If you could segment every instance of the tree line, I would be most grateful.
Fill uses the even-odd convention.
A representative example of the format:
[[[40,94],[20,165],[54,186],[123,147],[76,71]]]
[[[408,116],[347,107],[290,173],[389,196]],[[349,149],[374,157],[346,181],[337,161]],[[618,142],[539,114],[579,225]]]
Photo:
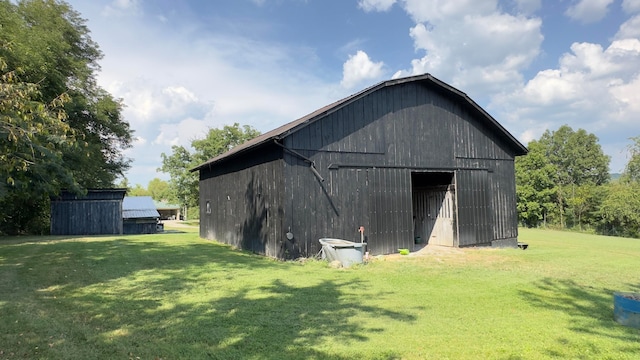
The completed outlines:
[[[640,237],[640,136],[629,139],[633,142],[628,148],[630,157],[621,176],[612,180],[608,171],[610,158],[604,154],[596,136],[581,129],[574,131],[570,126],[565,125],[554,131],[546,131],[540,139],[531,141],[528,145],[529,153],[525,156],[518,157],[515,162],[516,178],[517,208],[521,225],[529,227],[553,227],[591,231],[606,235]]]

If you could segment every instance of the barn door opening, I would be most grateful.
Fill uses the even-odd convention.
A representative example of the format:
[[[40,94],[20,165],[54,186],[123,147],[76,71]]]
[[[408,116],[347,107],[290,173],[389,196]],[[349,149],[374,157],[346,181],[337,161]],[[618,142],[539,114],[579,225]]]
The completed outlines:
[[[417,248],[429,244],[449,246],[456,246],[455,219],[455,197],[454,174],[451,172],[414,172],[412,175],[412,195],[413,205],[414,239]]]

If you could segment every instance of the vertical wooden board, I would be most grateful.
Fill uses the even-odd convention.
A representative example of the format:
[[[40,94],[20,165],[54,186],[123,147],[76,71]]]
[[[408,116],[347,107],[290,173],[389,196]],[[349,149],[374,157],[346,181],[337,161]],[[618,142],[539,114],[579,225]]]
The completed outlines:
[[[389,204],[391,208],[389,212],[390,218],[390,234],[393,241],[393,252],[397,252],[397,250],[401,245],[400,239],[401,235],[400,225],[402,220],[400,211],[401,197],[399,186],[398,172],[393,169],[388,172],[390,183],[390,200]]]
[[[362,148],[364,152],[377,152],[377,139],[375,139],[374,134],[375,123],[373,122],[372,109],[372,100],[370,94],[361,101],[361,110],[362,136],[364,143]]]
[[[374,134],[377,144],[377,152],[386,153],[387,147],[387,138],[385,134],[384,123],[385,113],[384,102],[381,98],[382,95],[379,93],[375,93],[375,96],[372,96],[372,100],[374,103],[372,107],[373,111],[374,111],[372,115],[375,121]]]
[[[321,126],[322,136],[322,143],[320,148],[324,150],[332,150],[332,146],[334,141],[334,137],[336,134],[334,126],[336,122],[336,117],[334,112],[318,122]]]
[[[322,135],[321,126],[320,122],[316,121],[311,123],[306,127],[308,130],[308,136],[304,148],[306,150],[313,150],[320,149],[322,145]]]

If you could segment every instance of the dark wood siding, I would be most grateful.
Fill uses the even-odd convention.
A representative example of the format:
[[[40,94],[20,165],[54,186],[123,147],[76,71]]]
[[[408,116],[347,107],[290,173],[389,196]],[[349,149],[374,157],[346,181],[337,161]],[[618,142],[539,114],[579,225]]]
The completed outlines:
[[[395,253],[401,248],[411,248],[413,244],[413,232],[411,184],[411,173],[405,169],[388,168],[390,169],[376,169],[372,170],[370,194],[372,201],[369,247],[372,253],[379,254]]]
[[[487,170],[459,170],[456,175],[456,182],[458,238],[458,246],[485,245],[490,245],[493,240],[493,223],[491,206],[490,202],[491,196]]]
[[[412,173],[435,172],[455,175],[455,181],[447,185],[455,185],[455,246],[486,245],[501,239],[514,239],[517,235],[517,219],[515,200],[514,154],[521,150],[471,103],[443,88],[427,81],[415,81],[386,86],[341,103],[282,135],[280,156],[264,160],[265,154],[273,153],[275,144],[264,145],[247,154],[215,165],[214,170],[201,168],[201,235],[262,253],[287,258],[316,255],[320,250],[318,239],[329,236],[360,242],[359,227],[364,226],[369,250],[374,254],[394,253],[400,248],[412,248],[414,238]],[[270,216],[278,215],[278,225],[266,224],[265,208],[277,203],[277,211],[269,211]],[[207,218],[205,201],[210,201],[215,210]],[[268,194],[268,200],[255,200],[257,193]],[[283,238],[289,229],[293,235],[292,241]],[[262,244],[272,244],[267,250]],[[311,162],[319,175],[312,171]]]
[[[122,201],[125,194],[125,190],[90,190],[86,195],[80,196],[70,193],[64,192],[58,197],[51,199],[51,218],[50,231],[52,235],[86,235],[109,234],[122,234],[123,230],[122,207]]]
[[[157,223],[156,219],[127,219],[123,221],[123,234],[153,234],[157,233]]]
[[[260,155],[242,156],[212,169],[204,169],[200,171],[200,237],[216,240],[240,248],[274,257],[281,257],[287,251],[282,223],[283,216],[282,197],[282,172],[281,149],[274,145],[264,149]]]
[[[494,240],[500,240],[518,239],[518,231],[517,224],[518,220],[516,208],[517,202],[515,184],[515,169],[513,159],[506,161],[496,161],[492,173],[490,173],[490,182],[492,198],[491,201],[491,207],[493,211],[494,221]]]

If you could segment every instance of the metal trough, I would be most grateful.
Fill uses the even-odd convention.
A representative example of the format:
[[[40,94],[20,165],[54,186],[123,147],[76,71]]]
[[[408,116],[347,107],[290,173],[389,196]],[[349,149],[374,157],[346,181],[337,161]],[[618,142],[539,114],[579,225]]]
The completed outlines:
[[[322,246],[322,258],[331,262],[336,260],[340,262],[343,267],[349,267],[353,264],[362,263],[364,250],[366,243],[357,243],[341,239],[327,238],[322,238],[318,240]]]

